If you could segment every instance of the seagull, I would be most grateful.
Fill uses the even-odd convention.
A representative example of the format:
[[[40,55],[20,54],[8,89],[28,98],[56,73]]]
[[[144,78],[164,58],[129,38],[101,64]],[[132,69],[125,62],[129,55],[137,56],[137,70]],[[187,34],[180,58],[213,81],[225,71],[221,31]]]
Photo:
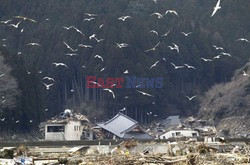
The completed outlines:
[[[56,81],[52,78],[47,76],[43,78],[43,80],[48,79],[46,80],[54,81],[54,82]]]
[[[156,66],[159,62],[159,60],[155,62],[150,68],[151,69]]]
[[[222,56],[220,55],[216,55],[218,56],[213,57],[213,59],[218,59]]]
[[[67,30],[71,30],[69,29],[73,28],[73,26],[65,27],[66,26],[62,27]]]
[[[126,107],[123,108],[118,111],[122,112],[126,110]]]
[[[223,52],[221,54],[225,56],[227,56],[231,57],[231,54]]]
[[[186,32],[182,32],[180,33],[187,37],[188,35],[192,34],[192,32],[184,33]]]
[[[101,24],[99,27],[100,30],[104,25],[105,24]]]
[[[24,30],[23,27],[20,31],[21,34]]]
[[[77,46],[81,47],[88,48],[93,48],[93,46],[89,45],[80,44]]]
[[[151,16],[156,15],[158,19],[164,18],[163,17],[163,15],[159,13],[155,12],[150,15]]]
[[[191,97],[190,97],[186,95],[186,96],[189,100],[190,101],[196,97],[198,95],[195,95]]]
[[[18,52],[17,56],[18,55],[21,55],[22,53],[23,52]]]
[[[90,21],[96,18],[92,17],[90,18],[86,18],[82,21]]]
[[[160,40],[154,47],[147,50],[144,52],[155,51],[158,46],[159,46],[160,42]]]
[[[34,121],[30,120],[28,121],[31,123]]]
[[[157,0],[153,0],[154,3],[157,3]]]
[[[98,83],[94,81],[87,81],[99,86],[100,87],[102,86]]]
[[[195,67],[187,64],[183,64],[189,69],[197,69]]]
[[[153,33],[157,35],[158,35],[158,32],[154,30],[150,30],[149,33]]]
[[[16,24],[10,24],[6,26],[11,26],[15,28],[18,28],[19,24],[23,21],[20,21]]]
[[[87,68],[85,67],[87,66],[83,65],[80,67]]]
[[[105,88],[102,90],[105,90],[111,93],[112,93],[113,98],[115,99],[115,95],[113,91],[110,89]]]
[[[217,50],[224,50],[224,48],[220,47],[218,47],[215,45],[212,46]]]
[[[43,83],[46,87],[47,90],[49,90],[50,86],[54,85],[54,83],[50,84],[47,84]]]
[[[6,74],[2,74],[1,73],[0,78],[4,76]]]
[[[10,22],[11,21],[13,20],[11,19],[4,21],[0,21],[0,23],[6,24]]]
[[[82,31],[81,31],[77,28],[73,26],[73,29],[77,30],[75,31],[81,34],[83,36],[85,36]]]
[[[116,43],[117,47],[120,48],[124,48],[128,46],[128,44],[124,43]]]
[[[130,97],[128,96],[123,97],[126,99],[127,99]]]
[[[96,37],[96,34],[91,34],[93,35],[89,36],[89,40],[93,40],[91,39]]]
[[[75,56],[79,54],[76,53],[66,53],[67,56],[72,56],[70,57]]]
[[[101,73],[104,69],[105,71],[105,67],[104,67],[100,70]]]
[[[99,39],[95,37],[94,38],[98,43],[102,41],[104,41],[104,39]]]
[[[214,60],[211,59],[201,58],[200,59],[206,62],[210,62]]]
[[[66,64],[62,63],[51,63],[54,64],[56,67],[61,66],[68,67]]]
[[[179,54],[179,46],[173,43],[171,43],[175,46],[174,47],[170,46],[167,46],[171,49],[169,50],[176,50]]]
[[[139,90],[135,90],[138,92],[146,96],[155,97],[152,95]]]
[[[162,37],[166,37],[170,32],[170,29],[169,31],[162,35]]]
[[[100,58],[102,62],[104,61],[103,58],[99,55],[95,55],[94,58]]]
[[[213,12],[211,16],[212,18],[214,16],[218,9],[221,9],[220,2],[220,0],[218,0],[218,1],[215,7],[214,8]]]
[[[173,65],[175,69],[180,69],[185,67],[183,66],[177,66],[173,63],[170,64]]]
[[[27,70],[27,74],[31,74],[32,73]]]
[[[127,70],[122,73],[127,74],[130,72]]]
[[[67,43],[63,41],[63,42],[66,46],[66,47],[72,51],[73,52],[75,52],[79,49],[72,49]]]
[[[49,110],[46,108],[45,111],[46,112]]]
[[[174,15],[179,16],[177,12],[174,10],[167,10],[165,13],[165,15],[169,13],[172,14],[176,14]]]
[[[37,43],[28,43],[27,46],[37,46],[41,47],[41,45]]]
[[[16,123],[19,123],[19,120],[17,120]]]
[[[37,23],[37,21],[33,19],[27,17],[21,16],[14,16],[14,18],[24,19],[22,20],[26,21],[27,20],[32,22]]]
[[[1,118],[3,119],[0,119],[2,122],[6,119],[5,118]]]
[[[249,43],[249,40],[245,38],[240,38],[235,41],[244,41]]]
[[[90,17],[96,17],[97,15],[98,14],[85,13],[84,14]]]
[[[122,16],[117,19],[120,20],[124,21],[129,18],[131,19],[133,17],[129,16]]]
[[[247,74],[243,69],[243,76],[249,76],[249,74]]]

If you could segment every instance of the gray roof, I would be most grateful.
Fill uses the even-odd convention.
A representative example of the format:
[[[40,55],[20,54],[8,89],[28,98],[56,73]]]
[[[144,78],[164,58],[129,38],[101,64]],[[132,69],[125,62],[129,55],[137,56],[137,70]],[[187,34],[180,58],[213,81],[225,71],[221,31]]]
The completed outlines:
[[[108,121],[104,123],[96,124],[100,127],[108,131],[121,138],[132,138],[130,137],[132,136],[128,137],[127,133],[138,126],[140,127],[138,122],[131,118],[127,116],[122,113],[118,113],[118,114]],[[150,136],[144,132],[143,132],[140,137],[144,135],[147,136]],[[148,137],[144,137],[146,138]]]
[[[160,124],[166,128],[167,127],[175,125],[179,125],[181,123],[179,117],[179,115],[174,115],[176,116],[170,116],[161,122]]]

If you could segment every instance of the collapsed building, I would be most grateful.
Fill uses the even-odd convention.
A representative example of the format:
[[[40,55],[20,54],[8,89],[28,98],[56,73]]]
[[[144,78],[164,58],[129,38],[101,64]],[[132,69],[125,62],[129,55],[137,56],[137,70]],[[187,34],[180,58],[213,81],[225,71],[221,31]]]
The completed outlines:
[[[86,116],[83,115],[79,113],[72,113],[71,110],[67,109],[59,115],[54,117],[50,120],[49,120],[42,124],[45,126],[43,127],[45,136],[45,140],[73,140],[90,139],[94,136],[89,132],[90,128],[90,123]]]

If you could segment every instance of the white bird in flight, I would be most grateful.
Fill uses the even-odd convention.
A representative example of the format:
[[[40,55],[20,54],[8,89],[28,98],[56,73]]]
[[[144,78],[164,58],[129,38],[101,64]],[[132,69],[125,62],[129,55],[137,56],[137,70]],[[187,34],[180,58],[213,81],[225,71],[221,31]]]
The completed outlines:
[[[175,46],[174,47],[170,46],[167,46],[171,49],[169,50],[176,50],[179,54],[179,46],[174,43],[171,43]]]
[[[99,16],[97,14],[87,13],[83,13],[86,15],[90,17],[94,17]]]
[[[99,71],[101,72],[105,70],[105,67],[104,67]]]
[[[1,118],[3,119],[0,119],[2,122],[6,119],[5,118]]]
[[[77,45],[80,47],[87,48],[93,48],[93,46],[89,45],[81,44]]]
[[[225,56],[227,56],[231,57],[231,54],[223,52],[221,54]]]
[[[4,21],[0,21],[0,23],[6,24],[10,22],[11,21],[13,20],[11,19]]]
[[[7,26],[13,26],[11,27],[18,28],[19,26],[19,24],[23,21],[20,21],[16,24],[10,24]]]
[[[218,59],[222,56],[220,55],[216,55],[218,56],[213,57],[213,59]]]
[[[159,62],[159,60],[155,62],[150,68],[151,69],[156,66]]]
[[[88,22],[95,19],[96,18],[92,17],[90,18],[86,18],[82,21],[88,21]]]
[[[119,112],[122,112],[126,110],[126,107],[125,107],[121,109],[120,108]]]
[[[243,70],[243,76],[245,76],[245,77],[250,75],[248,74]]]
[[[75,52],[79,49],[72,49],[67,43],[63,41],[63,42],[66,46],[66,47],[72,51],[73,52]]]
[[[0,78],[4,76],[6,74],[2,74],[1,73]]]
[[[244,41],[249,43],[249,40],[245,38],[240,38],[235,41]]]
[[[174,10],[167,10],[165,13],[165,15],[169,13],[170,14],[176,14],[174,15],[179,16],[177,12]]]
[[[54,81],[54,82],[56,81],[52,78],[47,76],[43,78],[43,80],[48,79],[46,80]]]
[[[213,45],[213,47],[217,50],[224,50],[224,48],[216,46],[217,45]]]
[[[210,62],[214,60],[211,59],[203,58],[199,58],[202,60],[206,62]]]
[[[54,85],[54,83],[50,84],[47,84],[43,83],[48,91],[50,87],[50,86]]]
[[[147,50],[144,52],[155,51],[158,46],[159,46],[160,42],[160,40],[154,47]]]
[[[170,29],[169,31],[162,35],[162,37],[164,37],[168,36],[169,32],[170,34]]]
[[[127,70],[122,73],[127,74],[130,72]]]
[[[180,69],[185,67],[183,66],[178,66],[171,62],[171,65],[174,66],[175,69]]]
[[[142,94],[146,96],[154,97],[154,96],[145,92],[138,90],[136,90],[137,92]]]
[[[41,45],[37,43],[28,43],[27,46],[37,46],[41,47]]]
[[[81,34],[83,36],[85,36],[85,34],[82,34],[84,33],[77,28],[73,26],[73,29],[77,30],[75,31]]]
[[[111,93],[113,97],[113,99],[115,99],[115,95],[113,91],[110,89],[104,88],[103,90],[107,91]]]
[[[217,10],[221,9],[220,2],[220,0],[218,0],[216,6],[215,6],[212,14],[211,17],[213,17],[217,11]]]
[[[195,95],[191,97],[190,97],[186,95],[186,96],[189,100],[190,101],[196,97],[198,95]]]
[[[69,29],[73,28],[73,26],[69,26],[69,27],[64,26],[63,28],[67,30],[71,30]]]
[[[62,63],[51,63],[54,64],[56,67],[61,66],[68,67],[66,64]]]
[[[117,19],[119,20],[126,21],[127,19],[131,19],[133,17],[129,16],[122,16]]]
[[[66,56],[68,56],[72,57],[78,55],[77,53],[66,53]]]
[[[158,32],[154,30],[150,30],[149,33],[153,33],[157,35],[158,35]]]
[[[187,37],[187,36],[192,34],[192,32],[184,33],[186,32],[181,32],[181,34],[182,34]]]
[[[156,15],[158,19],[164,18],[163,17],[163,15],[157,12],[155,12],[150,15],[151,16]]]
[[[183,64],[189,69],[197,69],[195,67],[187,64]]]
[[[102,57],[103,56],[97,55],[95,55],[94,58],[100,58],[102,62],[104,61]]]
[[[128,47],[128,44],[124,43],[116,43],[117,47],[119,48],[123,48]]]
[[[23,16],[14,16],[14,18],[22,19],[22,20],[26,21],[27,20],[32,22],[37,23],[37,21],[33,19]]]

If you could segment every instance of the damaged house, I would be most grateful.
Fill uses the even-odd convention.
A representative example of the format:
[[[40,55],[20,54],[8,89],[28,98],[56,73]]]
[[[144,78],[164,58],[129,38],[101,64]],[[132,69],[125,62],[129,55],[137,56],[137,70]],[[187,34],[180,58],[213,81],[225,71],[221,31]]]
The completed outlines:
[[[102,137],[109,139],[132,139],[130,138],[139,139],[153,139],[153,137],[151,136],[142,129],[138,122],[122,113],[119,113],[111,119],[103,123],[97,124],[97,125],[104,136]]]
[[[47,121],[44,125],[45,140],[79,140],[89,138],[87,137],[86,136],[88,131],[86,130],[89,130],[89,120],[84,115],[72,113],[71,112],[70,110],[66,110],[58,116],[55,117],[50,120]]]

